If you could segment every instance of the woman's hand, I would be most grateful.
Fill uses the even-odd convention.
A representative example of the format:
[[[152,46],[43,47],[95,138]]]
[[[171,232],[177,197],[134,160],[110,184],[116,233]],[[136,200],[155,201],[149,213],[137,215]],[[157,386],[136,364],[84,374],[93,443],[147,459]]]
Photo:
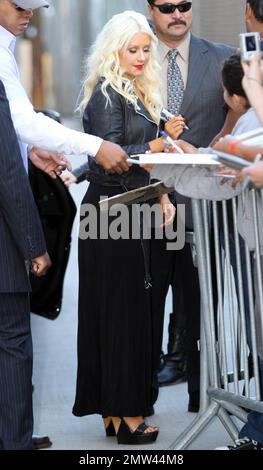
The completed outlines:
[[[179,117],[174,117],[168,121],[165,125],[165,130],[168,135],[173,139],[178,139],[178,138],[182,133],[184,129],[185,125],[185,121],[183,117],[181,116],[177,116]]]
[[[172,203],[171,202],[167,194],[163,194],[160,198],[160,204],[161,208],[164,218],[164,222],[161,226],[161,228],[163,228],[171,224],[174,220],[176,213],[176,209]]]

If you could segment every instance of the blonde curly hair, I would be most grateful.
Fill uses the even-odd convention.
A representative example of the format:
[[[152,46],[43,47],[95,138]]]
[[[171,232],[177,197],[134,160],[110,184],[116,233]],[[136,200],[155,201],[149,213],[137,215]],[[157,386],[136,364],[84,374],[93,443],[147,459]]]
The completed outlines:
[[[150,59],[144,70],[144,74],[136,79],[136,84],[141,93],[144,95],[144,103],[155,122],[159,123],[162,104],[159,74],[160,67],[157,60],[157,47],[158,41],[151,29],[145,16],[137,12],[128,11],[115,15],[109,20],[100,33],[92,47],[89,55],[86,60],[86,69],[85,78],[83,82],[83,93],[84,97],[79,106],[79,110],[83,112],[90,99],[94,89],[99,81],[103,78],[102,92],[107,99],[106,106],[110,103],[110,99],[106,89],[109,85],[121,95],[136,108],[138,98],[135,94],[133,81],[125,76],[125,72],[120,64],[119,51],[127,48],[135,34],[140,33],[145,33],[149,35],[151,41],[150,46]]]

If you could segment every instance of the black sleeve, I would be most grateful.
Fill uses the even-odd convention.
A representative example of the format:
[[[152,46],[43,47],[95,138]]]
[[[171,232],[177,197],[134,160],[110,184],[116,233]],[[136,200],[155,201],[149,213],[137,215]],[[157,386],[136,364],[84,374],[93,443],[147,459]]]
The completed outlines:
[[[79,184],[77,183],[83,182],[83,181],[88,179],[89,169],[89,163],[87,162],[82,165],[76,168],[72,171],[72,173],[77,179],[76,183]]]
[[[150,150],[149,143],[128,145],[125,145],[125,104],[123,98],[118,93],[111,89],[108,90],[110,98],[110,103],[108,103],[100,88],[96,88],[85,111],[83,119],[84,128],[85,132],[98,136],[105,140],[115,143],[121,146],[128,155],[132,155],[140,153],[144,153],[149,150]]]

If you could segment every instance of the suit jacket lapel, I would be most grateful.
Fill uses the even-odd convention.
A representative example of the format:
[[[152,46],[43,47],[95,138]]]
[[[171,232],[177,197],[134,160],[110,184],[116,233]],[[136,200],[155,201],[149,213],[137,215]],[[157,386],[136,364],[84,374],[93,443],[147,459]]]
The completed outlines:
[[[209,65],[209,59],[207,53],[208,50],[205,44],[198,38],[192,35],[190,45],[189,66],[187,84],[181,108],[181,113],[184,117],[191,104],[193,98],[195,94],[199,92],[200,85]]]

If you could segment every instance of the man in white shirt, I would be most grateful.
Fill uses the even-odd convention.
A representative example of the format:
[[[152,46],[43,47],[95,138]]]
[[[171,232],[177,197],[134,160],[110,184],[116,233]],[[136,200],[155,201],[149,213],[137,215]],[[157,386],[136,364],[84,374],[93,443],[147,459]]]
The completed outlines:
[[[65,127],[40,113],[35,112],[20,82],[18,69],[14,54],[16,37],[25,32],[33,15],[33,10],[42,7],[48,7],[49,3],[44,0],[0,0],[0,78],[4,84],[9,102],[15,129],[18,137],[23,160],[26,167],[27,155],[27,144],[34,147],[30,157],[37,166],[44,170],[47,163],[55,159],[56,165],[60,162],[60,157],[51,153],[43,153],[39,149],[67,154],[88,154],[95,157],[97,161],[105,170],[120,173],[128,170],[130,165],[126,162],[127,156],[123,150],[115,144],[105,141],[97,137],[72,130]],[[62,166],[66,162],[62,159]]]

